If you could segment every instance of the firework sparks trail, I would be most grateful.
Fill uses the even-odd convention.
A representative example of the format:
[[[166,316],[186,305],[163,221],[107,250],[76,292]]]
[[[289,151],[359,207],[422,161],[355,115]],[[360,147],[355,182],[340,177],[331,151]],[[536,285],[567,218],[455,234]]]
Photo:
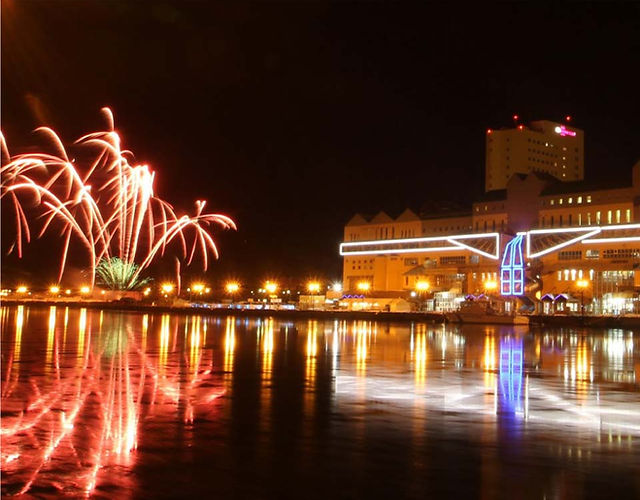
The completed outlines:
[[[225,229],[236,229],[234,221],[225,215],[204,212],[206,201],[196,200],[195,215],[177,215],[172,205],[155,195],[153,187],[156,174],[146,165],[130,164],[131,152],[121,149],[121,140],[114,128],[113,116],[109,108],[102,108],[109,124],[108,130],[87,134],[74,143],[91,151],[91,159],[83,169],[70,159],[62,141],[53,130],[45,127],[36,129],[47,138],[56,153],[29,153],[10,156],[4,137],[0,133],[0,149],[2,160],[0,198],[7,199],[15,215],[16,237],[9,251],[16,251],[21,258],[24,245],[32,240],[32,230],[27,214],[33,204],[43,221],[38,237],[58,226],[64,242],[60,262],[59,281],[63,275],[72,241],[76,238],[87,251],[93,286],[96,278],[96,270],[99,264],[124,263],[130,270],[123,281],[113,284],[113,288],[130,289],[140,285],[140,274],[158,257],[164,255],[167,248],[174,240],[178,242],[182,257],[190,265],[196,254],[202,255],[203,267],[207,269],[209,251],[217,258],[218,250],[210,231],[211,227],[217,225]]]

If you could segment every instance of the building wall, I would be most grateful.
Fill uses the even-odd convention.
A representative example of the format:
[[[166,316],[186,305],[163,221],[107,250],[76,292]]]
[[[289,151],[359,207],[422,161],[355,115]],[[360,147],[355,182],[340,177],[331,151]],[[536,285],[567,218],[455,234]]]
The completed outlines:
[[[420,219],[415,214],[405,212],[396,221],[382,213],[368,221],[357,215],[345,228],[345,241],[373,241],[379,238],[388,239],[393,235],[409,238],[414,234],[419,238],[493,232],[500,233],[502,247],[516,232],[542,228],[572,228],[617,225],[639,222],[638,203],[640,196],[640,163],[634,166],[632,186],[615,189],[595,189],[549,194],[547,190],[557,190],[561,184],[549,187],[544,178],[534,175],[513,177],[499,198],[474,203],[470,215],[463,216]],[[345,293],[358,293],[357,284],[366,281],[370,286],[369,294],[396,292],[401,297],[415,290],[418,282],[428,281],[430,292],[478,293],[486,291],[487,283],[498,280],[500,261],[463,248],[443,250],[372,255],[345,255],[343,279]],[[600,298],[607,294],[633,291],[640,287],[640,241],[596,243],[578,242],[552,251],[528,262],[527,291],[530,295],[569,293],[575,296],[578,292],[576,281],[582,278],[589,281],[589,289],[580,291],[583,296]]]

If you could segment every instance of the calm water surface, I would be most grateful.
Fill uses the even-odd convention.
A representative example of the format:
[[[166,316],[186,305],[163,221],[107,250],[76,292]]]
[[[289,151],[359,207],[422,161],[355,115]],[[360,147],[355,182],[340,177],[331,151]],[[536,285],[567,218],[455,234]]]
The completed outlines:
[[[489,326],[460,327],[425,324],[392,324],[363,321],[296,321],[123,313],[59,307],[2,307],[2,493],[34,497],[91,496],[106,498],[577,498],[640,498],[640,333],[625,330],[537,329]]]

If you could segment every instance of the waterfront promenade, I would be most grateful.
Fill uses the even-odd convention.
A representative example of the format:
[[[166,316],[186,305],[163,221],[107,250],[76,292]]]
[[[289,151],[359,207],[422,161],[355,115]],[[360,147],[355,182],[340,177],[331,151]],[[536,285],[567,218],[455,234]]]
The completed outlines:
[[[268,317],[287,319],[311,318],[320,319],[355,320],[369,320],[395,322],[422,322],[447,323],[446,316],[441,312],[394,312],[372,311],[352,311],[336,309],[311,310],[307,309],[287,309],[280,307],[247,308],[228,304],[214,303],[183,306],[140,302],[57,300],[25,300],[3,299],[2,305],[58,306],[62,305],[74,308],[82,308],[165,313],[190,314],[198,314],[214,316],[229,316]],[[617,328],[640,328],[640,315],[611,316],[607,315],[551,315],[538,314],[529,316],[531,326]]]

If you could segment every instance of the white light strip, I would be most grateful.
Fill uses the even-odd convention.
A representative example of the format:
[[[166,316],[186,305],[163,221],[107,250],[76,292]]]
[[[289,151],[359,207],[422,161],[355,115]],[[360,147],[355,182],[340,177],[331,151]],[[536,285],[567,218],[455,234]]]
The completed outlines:
[[[467,249],[473,252],[492,259],[497,260],[499,257],[499,246],[496,241],[496,254],[494,255],[462,243],[455,240],[450,240],[450,243],[454,244],[462,248]]]
[[[586,232],[591,231],[605,229],[605,228],[597,226],[589,226],[587,227],[584,226],[580,227],[569,227],[565,228],[545,229],[540,229],[530,230],[527,234],[548,234],[570,232],[578,232],[582,231]]]
[[[421,253],[439,251],[459,251],[461,247],[455,246],[449,247],[434,247],[430,248],[400,249],[373,250],[367,251],[347,251],[346,253],[340,248],[340,255],[375,255],[388,254],[411,253]]]
[[[584,244],[605,243],[625,242],[629,242],[640,241],[640,236],[638,237],[633,237],[605,238],[589,239],[585,239],[581,242]]]
[[[341,246],[353,246],[371,244],[378,244],[389,245],[397,243],[414,243],[438,241],[446,241],[450,239],[468,239],[473,238],[494,237],[492,236],[498,237],[499,233],[494,232],[494,233],[465,234],[459,235],[445,236],[433,237],[411,238],[384,240],[361,241],[347,242],[341,243]]]
[[[495,232],[490,233],[467,234],[459,235],[454,235],[447,238],[454,239],[466,239],[481,238],[494,237],[499,238],[499,233]]]
[[[590,237],[601,232],[600,227],[590,232],[584,234],[560,244],[551,247],[539,252],[534,253],[530,253],[530,237],[531,231],[527,236],[527,258],[536,258],[568,246]]]
[[[615,225],[605,226],[601,227],[602,230],[606,230],[627,229],[640,229],[640,224],[622,224],[620,225]]]

